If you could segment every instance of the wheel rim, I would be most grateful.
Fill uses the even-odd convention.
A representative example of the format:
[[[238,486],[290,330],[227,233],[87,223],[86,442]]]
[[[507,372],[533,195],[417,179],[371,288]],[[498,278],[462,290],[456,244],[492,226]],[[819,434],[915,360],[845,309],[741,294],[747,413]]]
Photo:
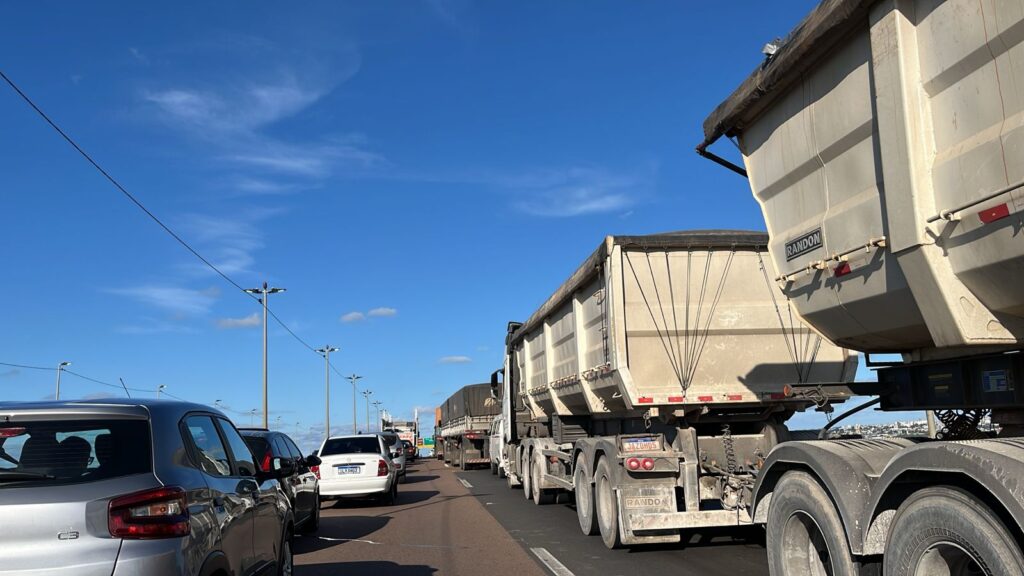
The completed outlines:
[[[533,472],[531,475],[531,483],[533,490],[534,501],[539,504],[541,499],[540,479],[542,476],[541,464],[539,458],[535,457],[534,460],[534,465]]]
[[[593,508],[593,499],[590,485],[581,467],[583,463],[578,463],[576,472],[574,478],[577,512],[580,520],[581,529],[587,533],[590,526],[592,526],[593,519],[591,516]]]
[[[614,514],[614,504],[609,483],[604,475],[600,475],[596,487],[596,500],[599,524],[605,529],[610,530],[614,529],[610,522]]]
[[[957,544],[950,542],[940,542],[932,545],[922,554],[914,572],[915,576],[930,576],[934,575],[951,576],[979,576],[987,574],[975,556]]]
[[[289,540],[285,540],[282,550],[282,574],[285,576],[292,576],[293,572],[293,559]]]
[[[784,563],[787,569],[787,576],[832,576],[834,572],[827,544],[820,528],[815,520],[805,512],[799,511],[790,516],[783,529],[782,544]]]

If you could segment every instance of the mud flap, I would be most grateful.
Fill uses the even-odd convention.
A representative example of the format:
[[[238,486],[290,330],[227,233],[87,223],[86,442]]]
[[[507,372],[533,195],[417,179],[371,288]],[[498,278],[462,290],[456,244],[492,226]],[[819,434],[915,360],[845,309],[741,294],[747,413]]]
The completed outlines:
[[[665,514],[676,514],[675,485],[671,484],[660,484],[628,485],[620,486],[616,492],[620,533],[623,545],[678,543],[681,539],[679,530],[674,529],[664,530],[634,530],[634,526],[643,525],[643,518]]]

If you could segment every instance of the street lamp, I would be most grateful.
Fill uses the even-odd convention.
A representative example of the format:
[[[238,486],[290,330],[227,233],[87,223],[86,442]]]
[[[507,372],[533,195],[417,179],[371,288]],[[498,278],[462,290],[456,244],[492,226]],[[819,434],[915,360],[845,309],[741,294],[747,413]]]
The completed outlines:
[[[279,414],[275,419],[275,430],[280,430],[281,418],[282,418]]]
[[[372,404],[376,407],[376,417],[377,415],[376,421],[378,432],[382,432],[382,429],[380,415],[380,407],[383,403],[379,400],[375,400]]]
[[[249,413],[250,415],[250,426],[254,426],[254,417],[258,409],[254,408],[252,409],[251,409]]]
[[[357,375],[353,373],[353,374],[344,378],[348,379],[351,383],[353,388],[353,434],[357,434],[357,418],[356,414],[357,406],[357,392],[356,385],[357,381],[364,377]]]
[[[55,400],[60,400],[60,390],[61,374],[65,367],[71,365],[71,362],[67,361],[63,361],[58,364],[57,371]]]
[[[325,439],[330,438],[330,365],[329,356],[331,352],[335,352],[340,349],[328,345],[315,351],[325,357]]]
[[[157,399],[160,399],[161,395],[161,392],[166,388],[166,384],[160,384],[157,389],[156,392]]]
[[[263,308],[263,382],[263,427],[268,428],[268,409],[267,392],[268,370],[267,343],[267,323],[268,309],[267,300],[269,295],[275,293],[284,292],[285,288],[269,288],[267,282],[264,282],[261,288],[245,289],[246,293],[262,295],[259,300]]]
[[[366,400],[366,412],[367,430],[368,434],[370,430],[370,403],[369,398],[373,391],[368,390],[364,390],[362,393]]]

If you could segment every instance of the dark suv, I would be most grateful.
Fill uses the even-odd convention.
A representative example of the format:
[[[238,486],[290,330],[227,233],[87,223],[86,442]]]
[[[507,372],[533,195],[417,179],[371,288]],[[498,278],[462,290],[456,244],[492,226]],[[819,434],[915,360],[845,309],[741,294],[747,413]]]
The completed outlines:
[[[255,456],[257,464],[264,473],[275,473],[281,475],[281,484],[291,503],[295,521],[296,530],[303,533],[314,533],[319,527],[320,516],[318,476],[316,472],[321,460],[316,456],[304,457],[300,450],[290,437],[283,433],[259,428],[240,428],[239,431]]]

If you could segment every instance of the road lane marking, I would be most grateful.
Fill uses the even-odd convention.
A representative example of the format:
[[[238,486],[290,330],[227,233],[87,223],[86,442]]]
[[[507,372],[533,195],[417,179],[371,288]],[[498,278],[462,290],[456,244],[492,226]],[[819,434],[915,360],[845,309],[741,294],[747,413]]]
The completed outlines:
[[[559,561],[549,552],[544,548],[530,548],[531,552],[556,576],[575,576],[573,572],[571,571]]]
[[[471,484],[466,480],[464,478],[458,477],[458,481],[465,487],[468,489],[472,489],[473,485]]]
[[[336,538],[321,536],[319,536],[318,539],[331,542],[357,542],[374,545],[381,545],[381,542],[376,542],[369,540],[358,539]]]

